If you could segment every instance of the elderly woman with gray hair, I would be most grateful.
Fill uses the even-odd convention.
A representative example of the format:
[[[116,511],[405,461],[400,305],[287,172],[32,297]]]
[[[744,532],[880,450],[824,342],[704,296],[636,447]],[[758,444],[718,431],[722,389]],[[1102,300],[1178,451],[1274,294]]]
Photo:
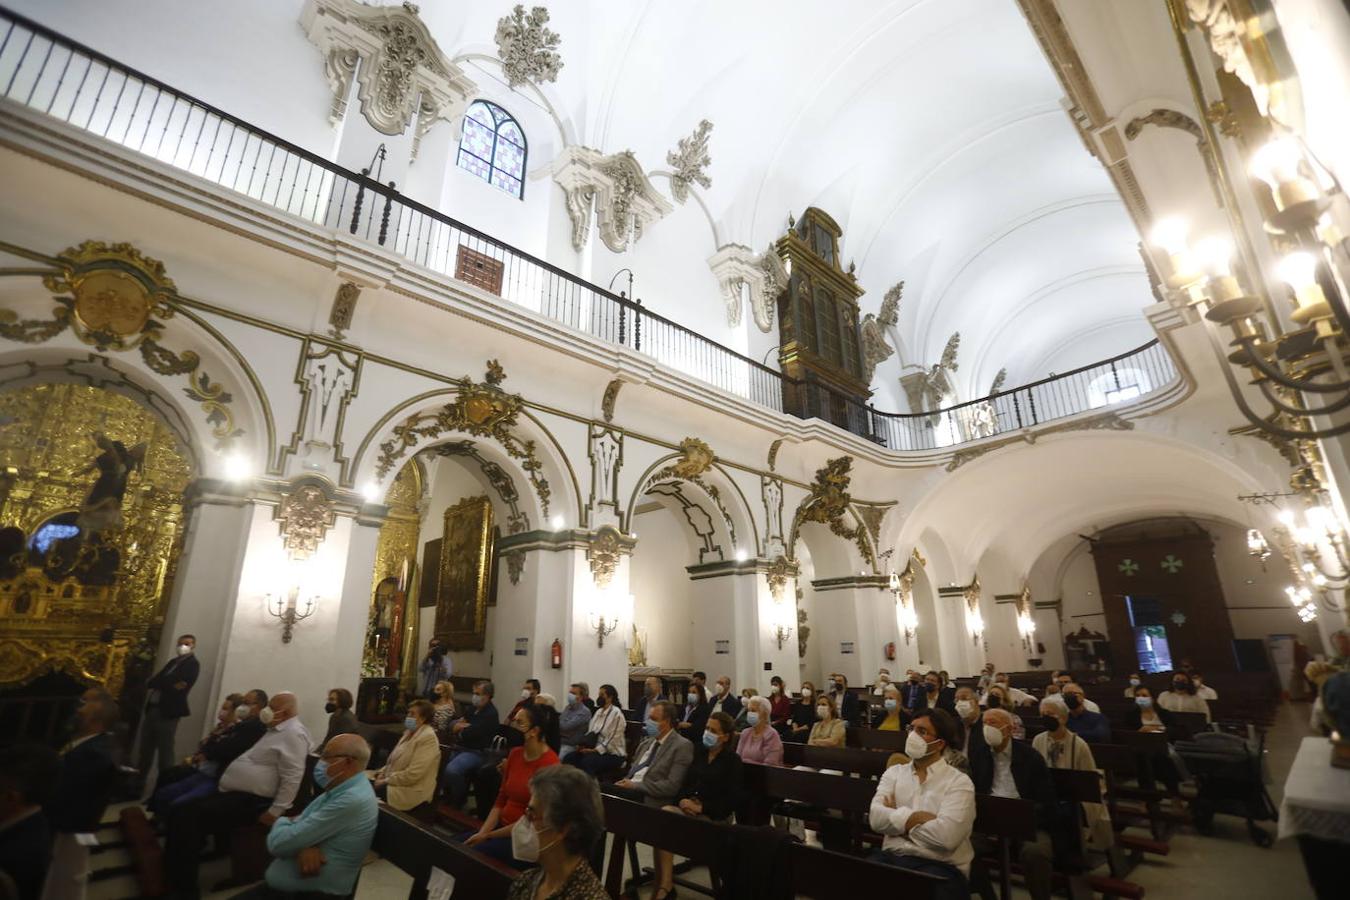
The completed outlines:
[[[737,748],[737,754],[743,762],[777,766],[781,766],[783,761],[783,750],[781,737],[771,726],[772,705],[767,698],[755,696],[749,699],[746,705],[746,722],[748,727],[740,733]]]
[[[609,900],[609,896],[586,860],[604,831],[602,801],[596,780],[579,769],[568,766],[551,766],[537,771],[530,780],[531,797],[525,811],[512,830],[513,857],[524,862],[538,862],[538,867],[526,872],[514,882],[508,894],[508,900]]]

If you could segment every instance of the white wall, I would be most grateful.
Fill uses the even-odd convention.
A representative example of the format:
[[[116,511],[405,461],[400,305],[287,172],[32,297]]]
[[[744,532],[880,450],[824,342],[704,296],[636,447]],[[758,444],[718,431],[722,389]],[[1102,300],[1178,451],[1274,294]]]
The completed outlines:
[[[639,536],[630,561],[630,589],[634,596],[634,618],[647,643],[648,665],[673,668],[694,667],[693,620],[700,586],[689,578],[684,568],[694,560],[694,551],[684,524],[664,507],[634,516],[632,528]]]

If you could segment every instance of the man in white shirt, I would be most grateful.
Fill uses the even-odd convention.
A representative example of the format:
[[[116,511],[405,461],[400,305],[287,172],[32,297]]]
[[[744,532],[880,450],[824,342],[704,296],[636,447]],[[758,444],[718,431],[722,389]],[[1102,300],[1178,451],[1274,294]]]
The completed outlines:
[[[255,820],[268,828],[292,806],[305,772],[306,758],[312,746],[311,737],[298,717],[298,701],[293,693],[283,692],[272,696],[258,717],[269,729],[253,746],[228,766],[222,774],[215,794],[174,807],[167,824],[165,867],[170,887],[175,897],[195,898],[199,896],[198,867],[207,834],[227,832]]]
[[[1171,712],[1204,714],[1207,722],[1211,719],[1208,703],[1199,696],[1191,679],[1185,672],[1178,671],[1173,673],[1172,690],[1164,691],[1157,699],[1157,705]]]
[[[869,825],[884,836],[882,849],[871,855],[871,860],[944,878],[932,895],[939,900],[969,900],[968,879],[973,854],[970,839],[976,812],[974,788],[969,777],[944,762],[943,751],[956,742],[956,725],[951,716],[940,709],[920,712],[915,718],[906,741],[906,753],[912,758],[910,763],[892,766],[884,773],[870,806]]]
[[[1217,701],[1217,692],[1211,687],[1204,684],[1204,678],[1202,673],[1194,670],[1191,674],[1191,680],[1197,696],[1201,699],[1210,702]]]

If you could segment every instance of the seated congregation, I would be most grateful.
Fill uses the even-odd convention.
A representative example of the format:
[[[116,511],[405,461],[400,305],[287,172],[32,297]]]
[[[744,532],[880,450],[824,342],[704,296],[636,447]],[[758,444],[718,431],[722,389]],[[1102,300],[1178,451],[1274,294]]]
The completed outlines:
[[[214,728],[189,759],[160,769],[144,804],[152,819],[124,810],[121,827],[134,845],[137,827],[163,840],[140,841],[141,883],[146,896],[197,897],[208,887],[248,898],[352,896],[371,848],[414,876],[414,895],[423,896],[434,866],[455,878],[455,897],[602,898],[635,891],[662,900],[682,890],[729,897],[843,896],[854,885],[875,885],[898,896],[952,898],[1005,896],[1014,881],[1037,899],[1060,893],[1143,896],[1128,874],[1143,859],[1168,852],[1167,835],[1178,826],[1205,827],[1207,812],[1188,790],[1182,751],[1214,715],[1263,727],[1274,697],[1216,709],[1220,697],[1198,672],[1175,671],[1155,701],[1147,675],[1114,680],[1065,672],[1006,674],[987,668],[979,678],[950,679],[945,672],[879,673],[874,685],[856,688],[836,673],[820,688],[807,681],[794,693],[775,675],[767,697],[750,688],[736,693],[729,677],[648,678],[635,702],[624,704],[617,686],[573,683],[560,701],[529,678],[503,716],[492,681],[473,680],[471,695],[457,697],[452,681],[433,682],[428,697],[409,701],[401,729],[359,722],[347,689],[329,691],[327,734],[312,736],[299,718],[301,697],[255,689],[227,695]],[[0,777],[24,793],[55,764],[19,755],[0,766]],[[82,702],[80,717],[89,736],[106,732],[111,699],[94,695]],[[203,885],[199,867],[207,851],[230,854],[232,876],[225,884]],[[94,827],[52,816],[56,833]],[[653,867],[638,865],[638,843],[652,846]],[[676,878],[706,866],[706,880]]]

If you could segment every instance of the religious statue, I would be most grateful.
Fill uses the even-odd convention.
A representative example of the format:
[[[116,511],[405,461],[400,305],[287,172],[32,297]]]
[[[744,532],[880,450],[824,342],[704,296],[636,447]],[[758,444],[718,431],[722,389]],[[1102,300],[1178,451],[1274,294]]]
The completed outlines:
[[[101,452],[89,466],[78,474],[86,474],[97,470],[98,476],[82,505],[76,522],[86,541],[110,529],[120,527],[123,522],[121,508],[130,475],[141,470],[147,446],[144,442],[128,449],[122,442],[110,439],[99,431],[92,438]]]

